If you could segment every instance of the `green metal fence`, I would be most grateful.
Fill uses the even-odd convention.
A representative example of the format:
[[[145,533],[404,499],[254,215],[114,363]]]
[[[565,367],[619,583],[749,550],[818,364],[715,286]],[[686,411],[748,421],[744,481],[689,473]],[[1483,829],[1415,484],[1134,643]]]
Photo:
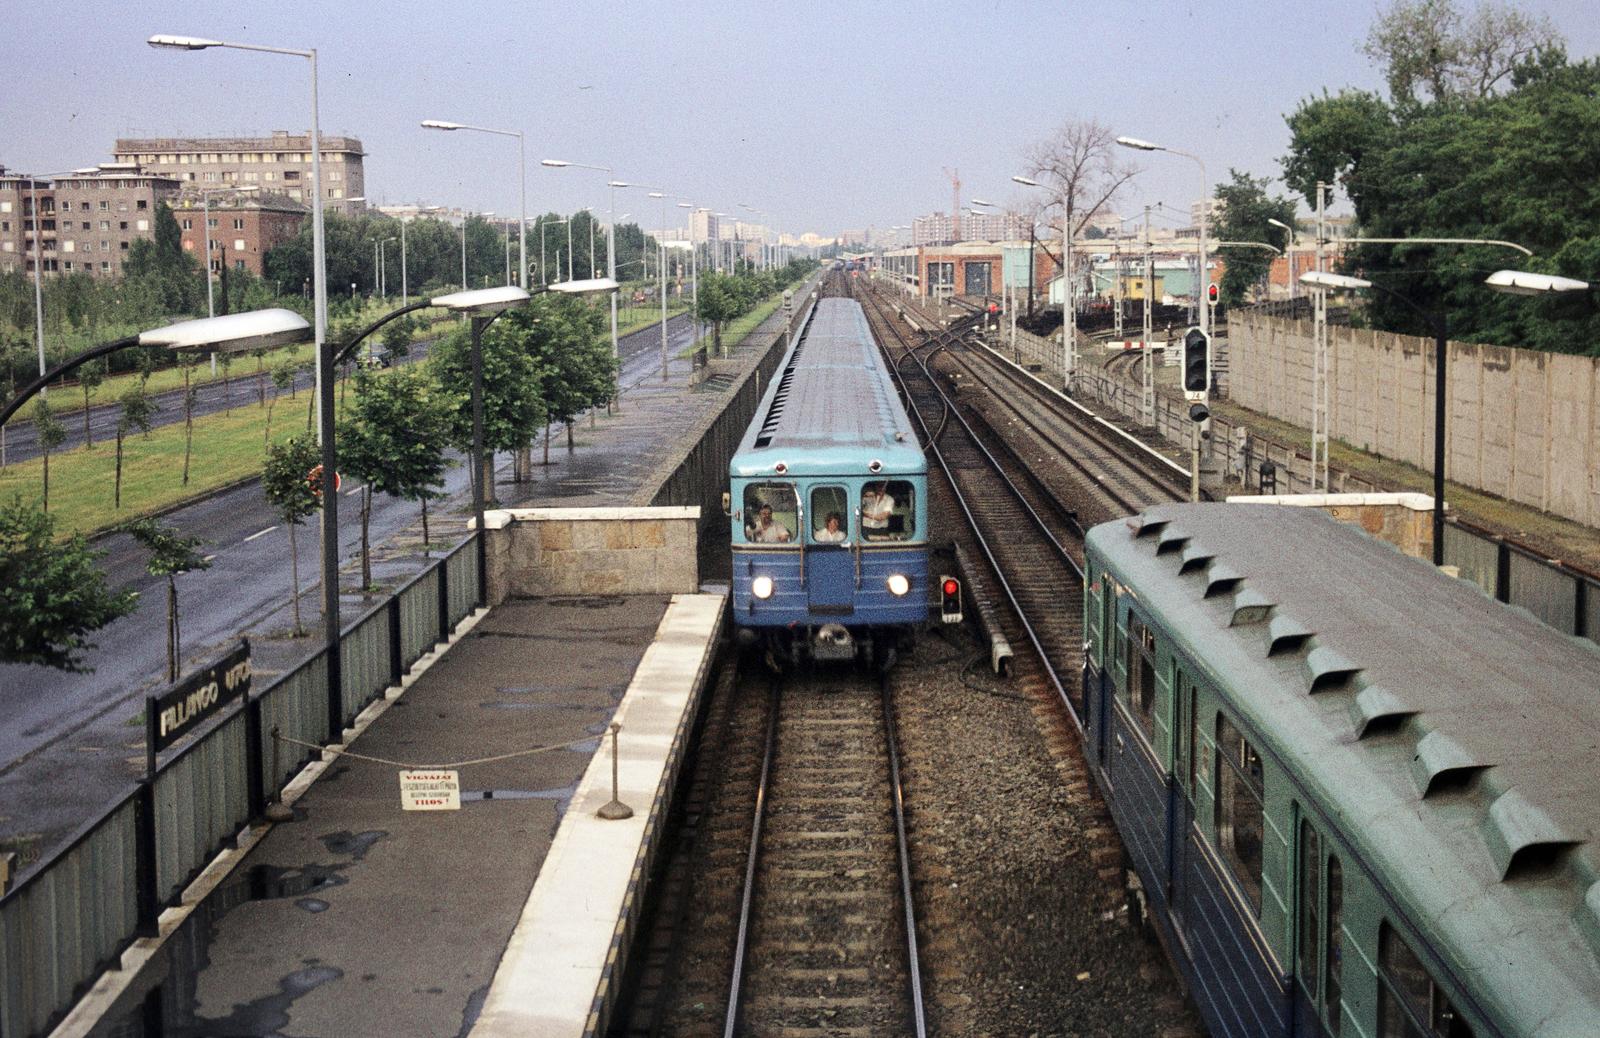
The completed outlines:
[[[247,698],[239,707],[162,761],[154,777],[131,788],[44,861],[24,872],[15,888],[0,898],[0,1038],[33,1038],[46,1032],[137,935],[154,933],[161,908],[172,902],[226,842],[232,839],[318,751],[314,746],[342,740],[344,726],[484,602],[476,533],[346,628],[340,638],[340,687],[331,703],[326,647]]]

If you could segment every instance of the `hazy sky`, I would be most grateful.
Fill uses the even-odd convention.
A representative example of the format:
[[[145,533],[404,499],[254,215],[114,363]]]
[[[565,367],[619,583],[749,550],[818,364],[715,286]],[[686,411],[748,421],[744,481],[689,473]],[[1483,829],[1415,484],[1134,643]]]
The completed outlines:
[[[1064,121],[1094,118],[1121,133],[1196,152],[1214,184],[1232,167],[1275,177],[1288,140],[1283,117],[1308,95],[1349,85],[1378,89],[1382,82],[1358,48],[1378,5],[1373,0],[1311,4],[1265,0],[1044,2],[572,3],[495,0],[273,3],[87,0],[75,5],[8,3],[0,47],[0,162],[18,171],[52,172],[108,160],[117,136],[250,134],[309,126],[308,71],[301,59],[225,50],[178,52],[146,47],[148,34],[169,33],[319,50],[322,132],[354,134],[366,145],[367,195],[376,202],[417,202],[517,213],[515,139],[420,129],[428,117],[522,130],[527,134],[529,212],[606,204],[603,174],[538,167],[546,157],[610,165],[618,175],[742,217],[741,203],[771,212],[786,232],[889,226],[951,205],[945,167],[960,170],[963,197],[1015,203],[1029,190],[1009,183],[1029,145]],[[1188,159],[1126,152],[1145,169],[1117,204],[1124,213],[1151,201],[1184,207],[1200,193],[1199,171]],[[1578,58],[1600,51],[1594,0],[1528,0],[1522,7],[1550,15]],[[616,207],[651,228],[661,223],[661,204],[633,191],[618,191]]]

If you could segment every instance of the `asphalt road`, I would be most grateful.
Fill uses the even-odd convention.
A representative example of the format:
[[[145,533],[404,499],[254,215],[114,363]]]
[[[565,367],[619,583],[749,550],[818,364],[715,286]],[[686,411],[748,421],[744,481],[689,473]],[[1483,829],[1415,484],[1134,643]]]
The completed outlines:
[[[93,673],[71,674],[41,667],[0,664],[0,775],[30,755],[96,721],[125,728],[125,717],[138,712],[137,698],[159,687],[165,670],[165,581],[145,572],[145,553],[125,534],[110,534],[96,543],[108,555],[100,562],[112,586],[131,586],[142,595],[137,611],[92,635],[96,647],[84,656]],[[290,596],[289,536],[267,504],[256,482],[186,506],[166,516],[165,521],[203,539],[211,569],[178,578],[184,656],[193,662],[211,658],[247,629],[287,627]],[[422,564],[414,545],[379,547],[413,524],[420,514],[414,504],[380,496],[374,498],[370,537],[374,547],[376,581],[401,579]],[[660,325],[653,325],[621,340],[623,397],[631,389],[660,382]],[[302,620],[310,630],[320,626],[318,528],[314,522],[296,530],[300,562]],[[360,536],[358,486],[347,486],[340,504],[340,551],[347,588],[358,559]],[[461,526],[463,503],[471,497],[464,466],[457,465],[447,473],[447,499],[430,507],[436,542],[442,527]],[[675,354],[690,343],[690,322],[677,316],[669,322],[669,351]],[[348,594],[341,609],[345,622],[353,620],[368,603]]]

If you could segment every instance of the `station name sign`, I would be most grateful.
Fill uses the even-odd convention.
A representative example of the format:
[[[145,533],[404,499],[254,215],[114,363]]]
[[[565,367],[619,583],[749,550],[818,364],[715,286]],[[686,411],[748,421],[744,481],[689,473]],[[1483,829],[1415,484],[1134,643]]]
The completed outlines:
[[[248,641],[242,640],[239,645],[223,657],[189,676],[161,695],[149,697],[147,703],[148,729],[152,752],[160,752],[194,731],[198,726],[230,704],[248,694],[251,683],[251,667]]]

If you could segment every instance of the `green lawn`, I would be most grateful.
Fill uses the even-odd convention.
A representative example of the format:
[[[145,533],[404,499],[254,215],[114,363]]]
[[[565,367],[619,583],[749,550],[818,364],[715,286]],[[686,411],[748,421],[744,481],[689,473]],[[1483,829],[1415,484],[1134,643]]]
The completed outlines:
[[[752,310],[728,323],[722,330],[722,337],[725,348],[732,351],[782,304],[783,292],[779,291],[767,299],[757,304]],[[702,347],[711,352],[714,348],[715,336],[710,331],[680,353],[679,357],[687,357]]]
[[[244,382],[250,395],[254,395],[254,382],[258,374],[258,363],[265,371],[289,358],[296,364],[309,363],[313,354],[313,346],[307,344],[273,351],[260,358],[247,354],[236,356],[226,377],[233,382]],[[129,371],[107,378],[90,394],[90,407],[113,403],[138,375]],[[62,387],[53,386],[49,397],[58,417],[81,413],[83,406],[82,390],[76,383]],[[147,387],[149,392],[156,393],[183,387],[183,375],[180,369],[171,366],[152,373]],[[211,374],[209,361],[203,359],[191,374],[192,384],[199,385],[222,380],[225,375],[220,361],[215,379]],[[391,310],[380,305],[364,308],[359,315],[363,327]],[[31,420],[32,402],[7,423]],[[132,332],[135,328],[97,340],[103,343]],[[432,318],[432,324],[452,320],[447,315]],[[430,326],[412,337],[434,335]],[[375,341],[382,334],[381,330],[368,341]]]
[[[75,529],[88,534],[157,511],[232,482],[258,475],[265,459],[264,435],[268,411],[252,401],[228,414],[209,415],[195,420],[189,484],[181,484],[185,432],[181,421],[154,429],[148,437],[137,435],[124,442],[122,509],[113,508],[115,444],[110,440],[52,456],[50,468],[50,508],[63,535]],[[42,459],[33,459],[0,469],[0,498],[8,499],[16,493],[35,505],[42,500]],[[292,399],[285,393],[272,408],[272,440],[278,443],[306,430],[307,412],[314,394],[303,389]]]

